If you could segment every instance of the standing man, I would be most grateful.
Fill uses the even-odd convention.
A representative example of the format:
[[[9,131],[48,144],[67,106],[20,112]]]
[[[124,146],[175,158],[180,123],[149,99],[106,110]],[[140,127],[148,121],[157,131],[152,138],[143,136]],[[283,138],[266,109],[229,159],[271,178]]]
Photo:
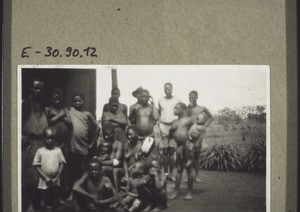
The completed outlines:
[[[205,129],[211,124],[213,120],[213,116],[206,107],[197,105],[198,96],[198,92],[196,90],[192,90],[189,94],[189,98],[188,113],[192,119],[193,123],[197,124],[198,121],[199,123],[199,118],[204,119],[200,116],[205,116],[205,120],[203,124]],[[196,183],[200,183],[201,181],[199,177],[199,171],[200,157],[200,153],[202,145],[203,136],[200,136],[200,133],[199,136],[196,140],[194,144],[195,152],[194,165],[195,163],[195,179]]]
[[[139,92],[138,97],[138,102],[140,102],[133,107],[132,106],[129,116],[129,120],[131,124],[131,125],[135,125],[138,129],[139,133],[140,138],[153,137],[154,135],[154,126],[158,120],[159,116],[157,109],[154,104],[153,100],[149,93],[149,91],[145,89],[141,89]]]
[[[171,128],[171,124],[173,120],[177,119],[173,112],[174,110],[175,105],[180,102],[179,98],[176,97],[172,95],[173,89],[173,87],[171,83],[167,82],[166,84],[165,82],[164,88],[165,96],[160,99],[159,99],[158,103],[160,118],[160,122],[159,126],[161,135],[161,141],[159,144],[159,148],[163,153],[163,158],[164,172],[169,174],[169,179],[175,182],[175,178],[173,174],[174,165],[175,161],[174,154],[175,154],[176,142],[172,139],[169,138],[169,132]]]

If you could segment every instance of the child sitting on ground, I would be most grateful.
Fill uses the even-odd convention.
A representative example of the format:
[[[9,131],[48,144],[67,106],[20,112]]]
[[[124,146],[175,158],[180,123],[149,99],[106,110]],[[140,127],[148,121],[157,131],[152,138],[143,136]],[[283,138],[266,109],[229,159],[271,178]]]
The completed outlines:
[[[106,161],[110,160],[110,156],[112,152],[112,146],[111,142],[107,141],[101,141],[99,145],[99,151],[97,155],[97,157],[102,163],[102,161]]]
[[[64,165],[66,162],[61,149],[55,146],[56,136],[56,132],[54,128],[46,128],[43,133],[44,137],[44,146],[38,149],[35,155],[33,162],[33,166],[35,166],[37,171],[39,175],[39,180],[38,189],[41,189],[42,193],[42,200],[41,205],[42,207],[46,206],[47,209],[52,209],[55,205],[58,195],[59,197],[60,176],[62,172]]]
[[[147,173],[147,168],[144,162],[139,161],[134,164],[130,170],[130,175],[127,184],[126,192],[127,196],[123,199],[123,203],[125,206],[125,210],[131,212],[135,211],[139,211],[144,204],[143,200],[145,196],[142,194],[145,194],[145,188],[147,184],[149,184],[150,177]]]
[[[80,208],[80,211],[87,212],[103,211],[108,212],[124,212],[120,205],[119,199],[110,179],[102,175],[102,165],[99,159],[93,157],[88,163],[88,169],[79,180],[75,182],[73,189],[75,198]]]
[[[150,189],[152,197],[152,202],[150,210],[153,211],[161,211],[167,208],[167,193],[166,188],[167,178],[162,169],[161,161],[159,159],[155,158],[150,161],[149,174],[151,178],[150,181]]]

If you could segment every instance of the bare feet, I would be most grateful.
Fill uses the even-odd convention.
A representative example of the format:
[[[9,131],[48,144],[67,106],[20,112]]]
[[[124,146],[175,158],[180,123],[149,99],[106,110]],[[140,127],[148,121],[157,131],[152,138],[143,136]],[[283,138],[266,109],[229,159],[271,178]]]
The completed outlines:
[[[172,195],[169,197],[168,198],[169,200],[173,200],[177,198],[178,197],[178,193],[176,192],[174,192],[173,195]]]
[[[196,183],[202,183],[202,180],[198,177],[196,177],[195,180]]]
[[[193,198],[191,194],[191,193],[188,192],[184,198],[182,199],[187,200],[192,200]]]

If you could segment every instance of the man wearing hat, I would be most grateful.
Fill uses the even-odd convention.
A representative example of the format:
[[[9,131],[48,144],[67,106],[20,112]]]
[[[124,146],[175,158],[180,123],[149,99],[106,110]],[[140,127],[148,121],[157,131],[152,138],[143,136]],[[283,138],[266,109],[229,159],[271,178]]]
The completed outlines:
[[[137,90],[132,93],[138,100],[139,101],[130,107],[130,111],[129,118],[131,125],[136,125],[139,130],[139,135],[142,137],[153,136],[153,134],[154,126],[157,121],[159,117],[158,111],[154,104],[152,97],[150,95],[148,90],[142,88],[138,88]]]

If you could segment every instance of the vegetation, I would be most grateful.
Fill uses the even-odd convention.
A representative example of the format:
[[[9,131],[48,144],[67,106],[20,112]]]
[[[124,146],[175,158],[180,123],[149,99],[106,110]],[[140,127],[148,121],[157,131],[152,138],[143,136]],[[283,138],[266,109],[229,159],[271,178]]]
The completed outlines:
[[[248,113],[237,112],[228,108],[224,108],[215,116],[215,120],[208,129],[203,141],[203,145],[201,157],[201,168],[207,170],[230,171],[247,171],[252,172],[265,173],[266,167],[266,115],[264,106],[258,106],[254,107],[243,107]]]

